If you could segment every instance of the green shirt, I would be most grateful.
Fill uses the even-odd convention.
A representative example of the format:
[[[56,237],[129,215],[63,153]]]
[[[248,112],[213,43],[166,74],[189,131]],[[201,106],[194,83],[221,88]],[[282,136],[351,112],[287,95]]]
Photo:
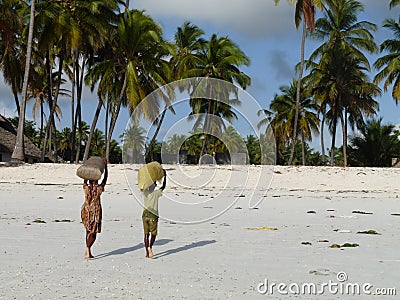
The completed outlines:
[[[158,213],[158,201],[159,199],[162,195],[163,191],[160,189],[156,190],[152,191],[154,192],[149,192],[147,191],[143,192],[144,202],[144,210],[142,216],[143,217],[158,218],[159,214]]]

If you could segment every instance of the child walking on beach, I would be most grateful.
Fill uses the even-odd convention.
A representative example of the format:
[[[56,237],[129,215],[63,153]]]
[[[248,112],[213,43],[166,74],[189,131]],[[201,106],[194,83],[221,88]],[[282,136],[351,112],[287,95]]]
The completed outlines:
[[[107,165],[107,161],[108,160],[104,159],[105,168],[104,175],[102,182],[99,186],[98,181],[88,180],[90,181],[84,180],[83,186],[85,197],[85,201],[82,206],[81,211],[81,219],[86,231],[86,246],[85,259],[94,258],[91,252],[91,248],[95,241],[97,236],[97,233],[101,233],[102,217],[102,208],[101,204],[100,197],[104,190],[107,181],[108,173]]]
[[[166,186],[166,172],[163,168],[164,176],[163,183],[161,187],[156,190],[156,181],[148,188],[143,191],[144,205],[144,209],[142,215],[143,226],[144,232],[144,244],[146,251],[146,258],[152,258],[153,256],[152,247],[156,239],[158,227],[158,219],[159,215],[158,210],[158,201],[162,194]],[[149,236],[151,232],[151,237]]]

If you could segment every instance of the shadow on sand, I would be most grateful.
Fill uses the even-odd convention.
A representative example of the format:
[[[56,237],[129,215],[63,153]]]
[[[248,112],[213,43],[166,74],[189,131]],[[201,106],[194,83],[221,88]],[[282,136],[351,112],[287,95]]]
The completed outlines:
[[[177,253],[183,251],[190,250],[190,249],[204,246],[215,243],[217,242],[214,240],[206,240],[204,241],[200,241],[189,244],[176,248],[167,250],[163,252],[155,254],[156,255],[152,258],[155,259],[157,259],[168,255]]]
[[[117,249],[109,252],[97,255],[92,259],[98,259],[103,258],[114,255],[121,255],[126,253],[135,251],[140,249],[144,249],[144,244],[142,243],[140,243],[136,245],[135,246]],[[158,246],[164,245],[172,241],[174,241],[170,239],[161,239],[155,241],[155,246],[160,245]]]

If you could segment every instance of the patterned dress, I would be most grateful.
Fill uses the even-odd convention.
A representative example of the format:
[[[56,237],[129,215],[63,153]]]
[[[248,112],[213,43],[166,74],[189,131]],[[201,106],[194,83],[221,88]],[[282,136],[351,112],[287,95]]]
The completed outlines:
[[[85,196],[85,201],[82,206],[81,211],[81,219],[84,226],[87,231],[91,233],[101,233],[102,215],[102,209],[100,199],[101,194],[104,190],[104,185],[94,185],[91,194],[90,187],[84,183],[83,187]]]

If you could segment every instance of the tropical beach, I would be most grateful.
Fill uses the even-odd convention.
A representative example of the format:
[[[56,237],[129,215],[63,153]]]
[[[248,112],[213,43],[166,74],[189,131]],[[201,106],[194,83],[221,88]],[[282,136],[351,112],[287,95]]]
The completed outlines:
[[[400,0],[309,0],[285,1],[273,0],[131,1],[65,0],[61,1],[3,0],[0,4],[0,217],[0,299],[287,299],[397,299],[399,291],[400,169],[400,123],[398,106],[400,99]]]
[[[164,165],[168,173],[168,184],[160,204],[159,236],[154,246],[154,259],[146,259],[142,240],[141,205],[136,199],[137,186],[130,187],[127,170],[121,165],[109,165],[109,182],[103,195],[103,230],[93,247],[94,259],[84,260],[84,231],[80,219],[80,208],[83,202],[82,181],[75,175],[78,165],[62,164],[36,164],[19,167],[0,167],[0,196],[2,204],[0,224],[1,299],[27,298],[42,299],[83,298],[124,299],[250,299],[280,298],[293,297],[307,300],[314,296],[323,299],[365,299],[369,295],[351,296],[326,291],[320,296],[281,294],[276,289],[262,295],[262,282],[292,284],[313,283],[319,287],[330,280],[340,284],[336,276],[345,272],[348,277],[347,283],[371,284],[371,294],[378,288],[399,288],[400,275],[398,271],[400,260],[397,249],[400,245],[397,236],[400,229],[399,188],[397,181],[400,169],[370,168],[291,167],[274,166],[271,185],[261,179],[263,188],[255,191],[264,197],[257,207],[249,210],[249,201],[253,191],[234,187],[222,193],[222,198],[235,198],[232,207],[218,217],[192,224],[162,220],[163,216],[175,216],[173,198],[188,202],[201,198],[208,201],[194,209],[193,216],[212,209],[216,204],[211,195],[221,192],[228,173],[240,172],[242,178],[254,174],[256,166],[219,167],[221,172],[215,175],[212,184],[196,189],[186,189],[180,186],[181,170],[194,177],[198,176],[200,166]],[[359,246],[345,248],[346,243]],[[128,167],[136,170],[140,165]],[[396,299],[395,295],[386,299]]]

